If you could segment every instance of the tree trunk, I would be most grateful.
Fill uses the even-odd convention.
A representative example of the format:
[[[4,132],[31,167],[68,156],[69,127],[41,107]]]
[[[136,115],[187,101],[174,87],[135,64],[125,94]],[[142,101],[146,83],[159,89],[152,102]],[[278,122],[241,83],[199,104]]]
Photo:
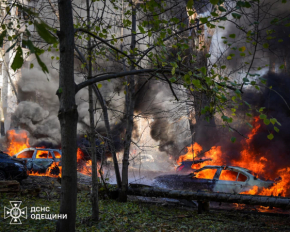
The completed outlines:
[[[109,139],[110,140],[109,143],[110,150],[112,154],[114,165],[115,173],[118,186],[119,189],[121,189],[121,180],[118,162],[117,160],[116,151],[113,141],[113,137],[111,133],[110,125],[109,120],[107,107],[105,102],[100,91],[99,90],[96,84],[93,84],[93,88],[94,92],[97,97],[98,101],[99,101],[103,112],[103,116],[105,125],[106,132]],[[76,46],[75,49],[83,63],[86,63],[86,60],[83,55]],[[86,65],[86,69],[88,70],[88,65]]]
[[[193,94],[195,124],[192,123],[192,118],[189,119],[189,125],[192,136],[192,140],[200,144],[203,148],[203,150],[208,150],[217,142],[217,138],[215,132],[215,127],[216,127],[214,119],[212,115],[208,112],[205,114],[201,114],[202,109],[206,106],[210,106],[211,96],[208,95],[206,90],[194,91]],[[208,64],[208,59],[206,55],[209,53],[211,42],[211,38],[205,37],[205,27],[202,25],[196,29],[201,31],[200,35],[197,30],[193,35],[193,41],[192,43],[193,53],[196,53],[198,62],[197,65],[198,68],[205,67],[207,72]],[[215,30],[207,28],[207,34],[212,36]],[[193,112],[191,112],[191,117],[193,117]],[[198,15],[196,14],[193,19]],[[198,47],[198,50],[195,49]]]
[[[224,193],[199,192],[183,190],[173,190],[163,189],[148,187],[138,187],[136,188],[128,188],[127,194],[130,195],[142,196],[151,197],[158,197],[178,199],[182,199],[204,201],[213,201],[222,202],[235,203],[255,205],[269,206],[274,207],[278,207],[286,209],[290,209],[290,199],[288,198],[267,196],[251,195]]]
[[[74,70],[74,32],[72,10],[71,0],[60,0],[58,3],[60,22],[60,30],[57,34],[60,42],[60,56],[59,79],[59,90],[57,91],[60,101],[60,107],[58,115],[60,121],[61,129],[62,157],[62,172],[61,191],[60,214],[67,214],[67,219],[60,219],[57,224],[57,231],[61,232],[66,231],[75,232],[76,207],[77,199],[77,159],[76,155],[77,149],[77,124],[78,116],[77,107],[75,103],[75,93]]]
[[[95,138],[94,116],[94,112],[93,105],[94,104],[92,92],[92,86],[89,86],[89,103],[90,123],[90,143],[91,147],[92,163],[92,190],[91,194],[92,210],[92,218],[95,222],[99,220],[99,214],[98,195],[98,190],[97,163],[96,151]],[[89,73],[91,73],[91,68],[90,71]]]
[[[89,87],[89,104],[90,126],[90,143],[91,149],[90,147],[92,158],[92,190],[91,194],[92,212],[92,220],[97,221],[99,220],[99,213],[98,196],[98,192],[97,161],[96,152],[95,135],[94,114],[94,105],[93,92],[93,88],[91,84]],[[88,45],[88,79],[92,78],[92,52],[91,43],[91,39],[89,36]],[[90,7],[89,0],[86,0],[87,14],[87,28],[89,32],[90,30]]]
[[[134,114],[135,98],[135,83],[134,76],[130,76],[128,79],[128,90],[126,94],[126,123],[127,121],[126,130],[126,134],[125,139],[123,159],[122,166],[122,188],[120,194],[119,200],[123,202],[127,201],[128,178],[128,176],[129,158],[133,127]],[[136,7],[135,3],[132,3],[132,21],[131,38],[131,42],[130,49],[132,52],[131,58],[133,61],[134,57],[134,52],[136,45]],[[131,63],[131,66],[130,71],[135,70],[135,65]]]
[[[116,150],[114,144],[113,137],[111,133],[110,125],[109,120],[107,107],[105,102],[96,84],[94,84],[93,87],[93,89],[100,103],[103,113],[103,117],[105,125],[105,127],[108,139],[109,139],[109,143],[110,151],[112,155],[114,166],[115,173],[117,182],[118,188],[121,189],[121,180],[118,162],[116,154]]]

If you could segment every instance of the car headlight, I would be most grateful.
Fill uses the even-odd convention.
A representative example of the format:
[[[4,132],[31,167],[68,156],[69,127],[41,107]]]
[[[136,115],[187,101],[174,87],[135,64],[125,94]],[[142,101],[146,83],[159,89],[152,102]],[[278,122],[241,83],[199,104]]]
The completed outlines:
[[[19,163],[14,163],[16,167],[17,166],[23,168],[24,168],[24,165],[23,165]]]

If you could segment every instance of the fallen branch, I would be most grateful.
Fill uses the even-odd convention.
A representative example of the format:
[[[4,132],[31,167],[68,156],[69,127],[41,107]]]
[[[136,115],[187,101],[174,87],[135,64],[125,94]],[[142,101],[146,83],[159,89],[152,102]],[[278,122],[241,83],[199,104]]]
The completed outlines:
[[[172,190],[164,189],[149,187],[141,187],[139,185],[135,187],[130,187],[128,190],[128,195],[142,196],[149,197],[158,197],[178,199],[182,199],[202,201],[214,201],[221,202],[236,203],[254,205],[270,206],[275,207],[286,209],[290,209],[290,199],[288,198],[267,196],[251,195],[238,194],[222,193],[200,192],[196,192],[184,190]]]

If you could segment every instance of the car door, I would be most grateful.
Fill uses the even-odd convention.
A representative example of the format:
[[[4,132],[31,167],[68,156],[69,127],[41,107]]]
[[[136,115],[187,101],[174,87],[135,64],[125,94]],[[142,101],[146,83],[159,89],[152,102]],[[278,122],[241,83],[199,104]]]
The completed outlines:
[[[214,191],[217,192],[232,193],[237,194],[241,192],[242,192],[248,178],[237,170],[232,169],[228,168],[224,168],[222,169],[215,186]]]
[[[198,170],[193,173],[193,175],[188,175],[187,178],[188,176],[187,180],[184,180],[184,189],[199,191],[213,191],[217,178],[218,168],[214,167],[216,168],[206,168]]]
[[[50,167],[53,162],[54,162],[53,157],[50,151],[48,150],[35,150],[33,157],[33,165],[32,169],[33,171],[44,172],[46,171],[48,167]]]

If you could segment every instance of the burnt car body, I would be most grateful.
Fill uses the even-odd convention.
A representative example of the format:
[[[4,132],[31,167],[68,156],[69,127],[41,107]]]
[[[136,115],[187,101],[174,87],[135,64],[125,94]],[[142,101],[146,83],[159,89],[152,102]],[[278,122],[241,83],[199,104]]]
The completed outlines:
[[[56,166],[61,166],[61,158],[62,154],[60,150],[58,149],[35,148],[27,148],[26,148],[12,157],[14,158],[21,161],[25,161],[26,167],[29,171],[33,171],[37,172],[42,173],[46,172],[49,167],[55,162],[59,165]],[[60,171],[59,170],[58,168],[52,170],[56,173],[51,173],[57,175],[58,175]]]
[[[155,177],[153,185],[164,188],[175,189],[187,190],[200,191],[221,192],[228,193],[239,193],[243,192],[248,191],[254,187],[254,186],[258,186],[258,188],[267,188],[272,186],[276,182],[267,180],[262,180],[258,178],[249,170],[244,168],[232,166],[205,166],[202,168],[194,171],[188,175],[166,175]]]
[[[21,181],[23,179],[27,178],[27,170],[24,164],[14,159],[7,154],[2,152],[0,152],[0,180],[6,180],[13,179]]]

